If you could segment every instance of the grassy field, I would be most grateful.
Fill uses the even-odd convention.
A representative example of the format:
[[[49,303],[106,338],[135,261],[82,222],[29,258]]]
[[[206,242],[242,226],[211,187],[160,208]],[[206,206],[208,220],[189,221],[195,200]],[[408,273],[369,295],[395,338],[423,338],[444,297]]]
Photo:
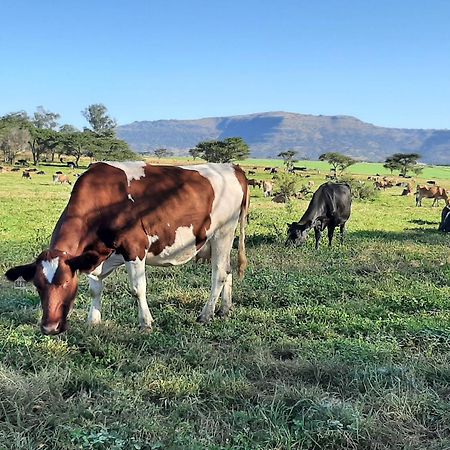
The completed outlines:
[[[431,208],[431,200],[424,200],[424,208],[415,208],[413,198],[400,196],[401,187],[383,191],[375,201],[354,203],[345,244],[314,251],[312,237],[304,248],[284,248],[286,222],[299,219],[309,200],[296,201],[288,207],[265,200],[259,190],[252,189],[251,216],[247,240],[249,267],[243,282],[234,282],[234,311],[228,320],[217,319],[205,327],[194,322],[210,289],[209,267],[192,263],[176,268],[148,268],[148,300],[157,325],[151,334],[138,331],[137,309],[129,293],[125,271],[119,270],[106,281],[102,326],[90,330],[85,324],[89,302],[86,281],[83,277],[68,333],[56,338],[41,335],[37,326],[40,314],[39,299],[33,288],[14,289],[4,281],[0,287],[0,449],[360,449],[426,449],[439,450],[450,449],[450,236],[436,232],[441,208]],[[15,264],[28,262],[48,244],[50,233],[69,196],[71,187],[51,184],[51,173],[58,169],[43,168],[48,174],[27,181],[15,173],[0,173],[0,272]],[[449,168],[432,168],[423,176],[450,181]],[[363,164],[353,167],[364,177],[382,170]],[[310,174],[316,185],[324,181],[324,171]]]

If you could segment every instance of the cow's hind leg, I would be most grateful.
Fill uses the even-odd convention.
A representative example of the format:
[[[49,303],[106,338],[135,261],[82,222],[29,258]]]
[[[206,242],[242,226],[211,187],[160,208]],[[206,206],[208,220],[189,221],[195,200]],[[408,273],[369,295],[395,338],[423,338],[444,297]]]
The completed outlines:
[[[229,271],[231,272],[227,273],[227,277],[223,287],[222,294],[222,301],[221,306],[217,314],[220,317],[226,317],[229,315],[232,305],[232,278],[231,267]]]
[[[197,320],[199,323],[205,323],[211,320],[214,315],[215,306],[219,296],[224,289],[222,301],[221,315],[227,315],[231,306],[231,293],[232,281],[230,260],[230,256],[232,245],[234,238],[234,228],[224,230],[219,230],[211,240],[211,260],[212,274],[211,279],[212,283],[210,297],[204,306],[200,315]]]
[[[344,238],[346,234],[345,226],[346,224],[344,223],[340,225],[340,242],[342,246],[344,242]]]
[[[133,295],[137,298],[138,306],[139,324],[142,329],[151,329],[154,320],[149,310],[146,297],[146,287],[145,264],[145,258],[142,259],[136,258],[136,260],[125,262],[126,267],[129,278],[131,288]]]

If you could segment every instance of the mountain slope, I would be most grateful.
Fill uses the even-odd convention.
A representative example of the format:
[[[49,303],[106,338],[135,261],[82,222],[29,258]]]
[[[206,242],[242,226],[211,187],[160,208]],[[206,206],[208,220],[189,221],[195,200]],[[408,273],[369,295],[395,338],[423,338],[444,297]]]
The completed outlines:
[[[317,159],[320,154],[330,151],[338,151],[357,158],[370,161],[381,161],[395,152],[416,152],[422,154],[422,161],[431,164],[450,164],[450,130],[399,129],[379,127],[350,116],[319,116],[282,112],[268,112],[239,116],[221,117],[192,120],[165,120],[136,122],[118,127],[117,132],[118,136],[128,142],[134,150],[141,152],[150,151],[160,147],[172,150],[179,155],[185,154],[200,141],[237,136],[241,136],[250,145],[252,158],[274,158],[281,151],[289,149],[297,150],[299,159]]]

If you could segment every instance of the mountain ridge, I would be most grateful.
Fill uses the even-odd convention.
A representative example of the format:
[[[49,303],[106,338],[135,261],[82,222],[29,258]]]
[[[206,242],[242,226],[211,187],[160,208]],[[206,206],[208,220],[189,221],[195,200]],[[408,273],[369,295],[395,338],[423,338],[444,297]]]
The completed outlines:
[[[201,141],[240,136],[249,144],[252,158],[275,158],[279,152],[289,149],[297,150],[299,159],[317,159],[320,154],[330,151],[337,151],[362,160],[373,161],[382,161],[391,154],[401,152],[413,152],[421,154],[423,162],[430,164],[450,164],[450,129],[440,129],[391,128],[378,126],[348,115],[321,115],[303,114],[280,111],[271,111],[231,116],[209,117],[185,120],[175,119],[167,119],[151,121],[137,121],[117,127],[117,136],[128,142],[133,149],[139,152],[147,152],[162,147],[173,151],[178,155],[186,155],[188,150]]]

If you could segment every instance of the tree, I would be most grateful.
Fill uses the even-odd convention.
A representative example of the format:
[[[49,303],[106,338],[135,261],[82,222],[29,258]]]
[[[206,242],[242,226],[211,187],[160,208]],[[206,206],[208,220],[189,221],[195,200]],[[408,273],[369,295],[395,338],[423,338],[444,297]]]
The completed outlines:
[[[55,113],[45,110],[42,106],[38,106],[36,112],[34,113],[32,122],[36,128],[43,129],[48,129],[53,130],[58,127],[58,122],[57,122],[60,117],[59,113]]]
[[[99,135],[105,135],[111,137],[115,136],[115,129],[117,125],[116,121],[109,116],[107,108],[102,104],[94,104],[90,105],[82,111],[82,114],[85,118],[89,124],[93,132]]]
[[[52,155],[57,146],[60,144],[59,136],[58,132],[51,129],[33,127],[30,131],[30,139],[28,142],[32,153],[33,159],[33,164],[38,165],[42,155],[46,152],[52,152]]]
[[[397,162],[396,164],[389,156],[389,159],[388,157],[383,165],[383,167],[389,170],[390,170],[392,176],[393,171],[399,169]]]
[[[24,151],[27,147],[30,136],[29,131],[29,120],[27,114],[24,112],[18,112],[5,115],[0,118],[0,149],[3,155],[3,161],[9,164],[13,164],[15,159],[18,154]]]
[[[93,145],[94,138],[92,133],[88,131],[81,132],[75,129],[69,127],[63,129],[67,131],[60,131],[62,147],[65,154],[71,156],[75,157],[75,165],[78,166],[80,158],[89,151],[89,147]]]
[[[173,152],[170,151],[164,148],[160,148],[153,151],[154,155],[159,159],[163,158],[167,158],[173,156]]]
[[[216,162],[223,163],[244,159],[249,156],[250,151],[248,146],[242,138],[238,137],[231,137],[221,140],[199,142],[194,149],[191,149],[197,153],[197,155],[209,162]]]
[[[338,171],[341,175],[345,169],[352,165],[356,163],[356,160],[348,156],[341,154],[337,152],[329,152],[323,154],[319,156],[319,160],[326,161],[332,166],[332,169],[337,175]]]
[[[54,155],[54,151],[59,143],[58,138],[58,134],[55,130],[58,125],[57,121],[61,115],[45,110],[42,106],[38,106],[37,111],[33,114],[33,118],[30,123],[30,137],[29,144],[33,157],[33,161],[36,166],[39,162],[41,157],[45,152],[51,152],[53,161]]]
[[[408,171],[412,171],[416,174],[418,174],[423,170],[418,164],[418,160],[421,156],[416,153],[397,153],[385,159],[384,167],[389,168],[391,171],[395,169],[400,170],[400,172],[403,176],[407,175]]]
[[[188,151],[188,152],[193,158],[195,162],[195,159],[201,156],[198,148],[193,148]]]
[[[297,151],[291,150],[287,150],[289,151],[282,152],[278,154],[278,157],[281,157],[284,161],[285,167],[286,165],[286,170],[287,172],[291,172],[293,168],[294,164],[297,160],[293,158],[297,155]]]
[[[108,136],[99,136],[94,134],[92,141],[91,151],[95,159],[101,161],[108,160],[123,161],[136,159],[137,155],[131,150],[126,142],[117,138]],[[89,153],[87,153],[88,157]]]

